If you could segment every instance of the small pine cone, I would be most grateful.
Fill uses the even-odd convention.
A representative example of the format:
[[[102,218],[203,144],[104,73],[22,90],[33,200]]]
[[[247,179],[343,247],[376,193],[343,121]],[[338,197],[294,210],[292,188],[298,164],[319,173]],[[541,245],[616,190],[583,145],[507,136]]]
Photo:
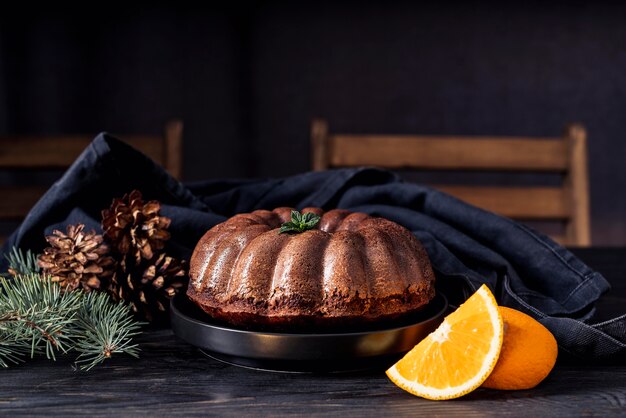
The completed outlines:
[[[152,259],[157,250],[163,249],[166,241],[171,237],[167,230],[171,221],[168,217],[159,216],[160,203],[155,200],[144,203],[141,192],[134,190],[130,194],[126,194],[120,199],[114,199],[110,208],[102,211],[102,226],[105,238],[121,256],[132,255],[136,265],[140,264],[142,259],[148,260]]]
[[[109,247],[103,241],[103,237],[92,231],[87,233],[83,232],[85,225],[80,224],[76,225],[68,225],[66,234],[58,230],[54,230],[52,235],[47,236],[46,239],[51,246],[45,249],[38,259],[38,263],[44,274],[50,275],[52,281],[57,282],[65,289],[72,290],[79,288],[88,291],[95,289],[106,288],[106,279],[112,275],[115,265],[114,259],[108,256]]]
[[[145,261],[139,266],[129,269],[129,265],[121,262],[118,269],[112,279],[109,291],[115,300],[122,300],[130,302],[131,308],[136,315],[151,322],[159,322],[165,319],[169,306],[169,300],[178,293],[185,290],[187,285],[187,269],[186,262],[177,260],[162,253],[156,259],[149,262]]]

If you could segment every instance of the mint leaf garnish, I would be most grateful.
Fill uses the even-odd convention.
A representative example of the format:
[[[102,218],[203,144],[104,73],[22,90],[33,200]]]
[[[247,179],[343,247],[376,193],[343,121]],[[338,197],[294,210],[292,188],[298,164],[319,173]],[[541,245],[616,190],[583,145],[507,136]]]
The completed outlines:
[[[313,213],[302,214],[296,210],[292,210],[291,215],[291,221],[283,223],[281,226],[279,233],[301,233],[307,230],[313,229],[317,225],[320,220],[320,216]]]

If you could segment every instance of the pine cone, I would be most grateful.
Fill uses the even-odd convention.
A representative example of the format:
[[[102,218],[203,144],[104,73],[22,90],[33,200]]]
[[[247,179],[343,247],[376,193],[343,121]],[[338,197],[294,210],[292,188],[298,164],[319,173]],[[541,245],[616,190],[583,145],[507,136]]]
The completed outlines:
[[[87,233],[83,232],[85,224],[68,225],[67,234],[55,229],[52,234],[45,238],[52,247],[44,248],[44,253],[39,256],[38,261],[39,266],[43,269],[43,273],[51,276],[52,281],[57,282],[65,289],[72,290],[79,288],[89,291],[106,287],[105,279],[112,275],[115,263],[114,259],[106,255],[110,249],[103,241],[103,237],[92,231]]]
[[[156,251],[163,248],[170,235],[167,230],[171,221],[168,217],[159,216],[160,203],[155,200],[144,203],[141,192],[134,190],[129,194],[125,194],[122,199],[114,199],[110,208],[102,211],[102,226],[105,237],[117,252],[123,256],[129,254],[133,256],[136,265],[139,265],[142,259],[148,260],[152,259]]]
[[[130,265],[124,262],[120,263],[118,268],[111,281],[109,292],[116,301],[124,300],[129,302],[133,311],[141,318],[153,322],[158,322],[166,318],[170,299],[180,291],[184,291],[187,285],[186,272],[186,262],[177,260],[162,253],[155,260],[143,261],[140,266]]]

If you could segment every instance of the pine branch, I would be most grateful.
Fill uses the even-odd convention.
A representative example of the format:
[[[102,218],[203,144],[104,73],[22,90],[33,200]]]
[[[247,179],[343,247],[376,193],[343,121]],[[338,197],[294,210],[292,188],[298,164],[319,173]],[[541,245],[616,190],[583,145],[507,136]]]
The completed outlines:
[[[78,352],[77,365],[84,370],[90,369],[116,353],[125,353],[137,357],[138,349],[136,344],[132,344],[132,338],[139,333],[140,324],[134,320],[128,307],[111,301],[108,295],[101,293],[85,293],[81,291],[63,291],[59,285],[51,281],[49,277],[36,274],[16,275],[11,281],[0,276],[0,366],[6,367],[10,364],[24,361],[28,356],[32,358],[37,354],[45,352],[47,357],[54,360],[59,352],[64,353],[73,350]]]
[[[0,345],[5,349],[0,351],[0,364],[6,367],[7,361],[14,362],[18,361],[30,352],[31,359],[39,351],[45,351],[47,358],[56,359],[55,353],[59,351],[64,352],[69,351],[67,346],[73,336],[65,329],[72,322],[79,305],[80,293],[61,293],[60,287],[48,280],[42,280],[37,273],[23,276],[19,275],[13,280],[9,281],[4,278],[0,278]]]
[[[25,252],[17,247],[13,247],[10,253],[6,254],[5,257],[9,264],[8,274],[3,274],[3,276],[15,275],[19,274],[23,275],[36,274],[40,272],[40,268],[38,264],[38,256],[29,250]]]
[[[138,351],[137,344],[131,344],[132,338],[139,333],[140,324],[134,320],[129,308],[122,304],[114,304],[106,294],[92,292],[85,295],[78,313],[78,320],[76,324],[76,332],[81,336],[74,347],[80,354],[77,359],[76,364],[81,370],[89,370],[109,358],[115,353],[125,353],[138,358]]]

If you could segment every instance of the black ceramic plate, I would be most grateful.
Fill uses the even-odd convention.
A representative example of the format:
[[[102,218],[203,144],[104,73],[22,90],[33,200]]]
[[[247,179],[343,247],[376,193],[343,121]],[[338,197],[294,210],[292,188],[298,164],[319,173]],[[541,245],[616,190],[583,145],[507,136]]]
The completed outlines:
[[[276,333],[235,329],[212,323],[212,319],[198,308],[182,293],[171,299],[171,325],[175,334],[187,342],[199,348],[213,358],[240,366],[276,371],[295,372],[340,372],[387,368],[438,326],[442,321],[448,306],[446,298],[439,294],[422,310],[398,326],[391,328],[351,332],[314,334],[310,333]]]

